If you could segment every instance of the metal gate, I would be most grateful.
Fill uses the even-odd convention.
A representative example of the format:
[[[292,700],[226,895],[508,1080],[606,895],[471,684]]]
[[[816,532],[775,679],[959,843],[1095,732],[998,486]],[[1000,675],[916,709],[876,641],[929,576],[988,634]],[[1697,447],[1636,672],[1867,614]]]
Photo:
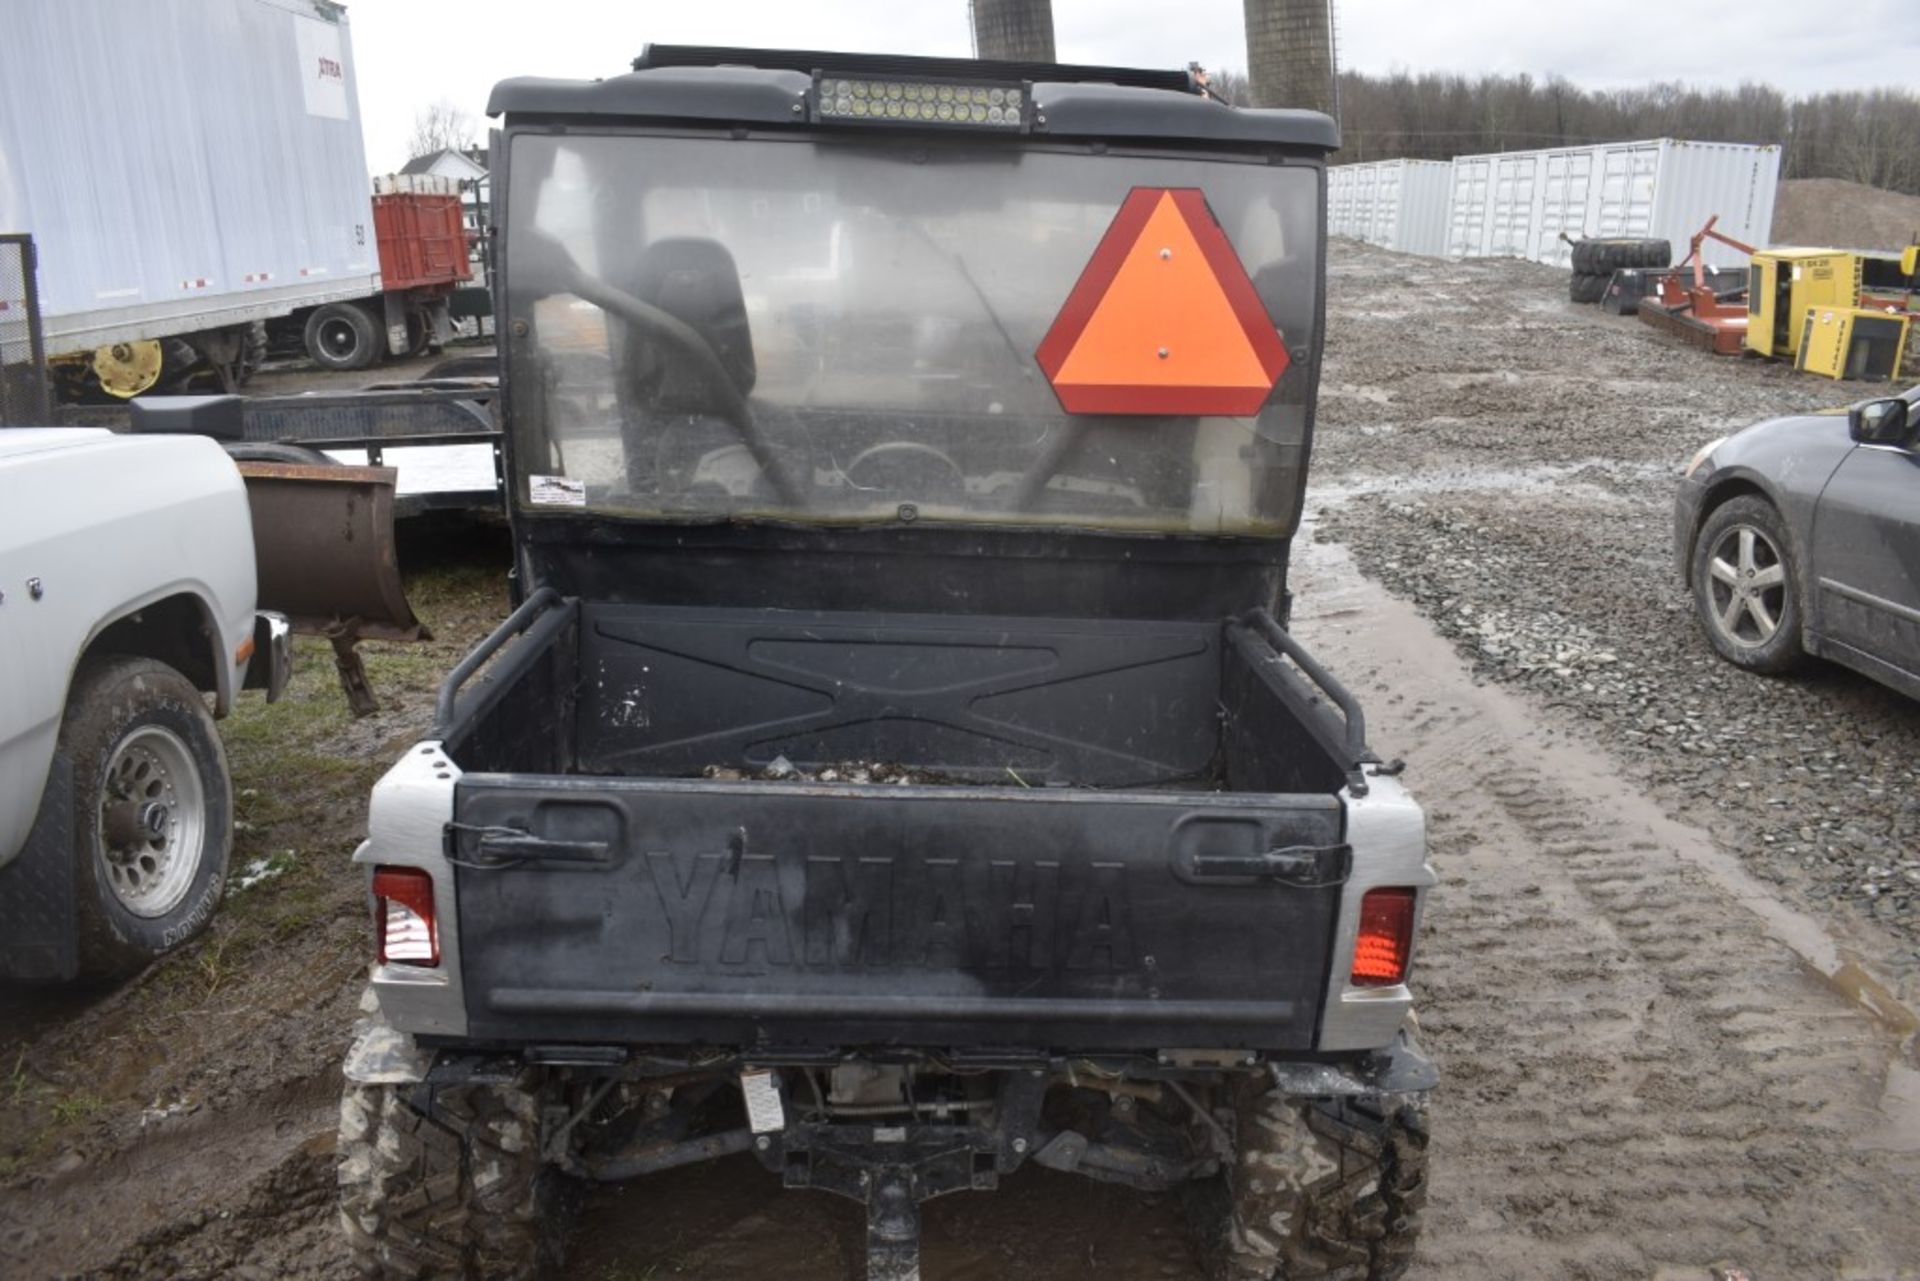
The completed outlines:
[[[30,235],[3,232],[0,236],[0,427],[52,424],[51,406],[41,326],[34,243]]]

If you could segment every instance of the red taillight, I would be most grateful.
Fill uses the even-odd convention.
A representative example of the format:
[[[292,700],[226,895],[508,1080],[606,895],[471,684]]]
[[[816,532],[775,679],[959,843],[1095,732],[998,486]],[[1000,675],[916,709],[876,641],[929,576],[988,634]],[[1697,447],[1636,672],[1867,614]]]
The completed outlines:
[[[375,870],[372,883],[378,939],[378,961],[383,964],[392,963],[432,967],[438,965],[440,956],[434,905],[433,879],[426,871],[412,868],[380,867]]]
[[[1416,891],[1410,888],[1380,888],[1367,891],[1363,898],[1351,971],[1351,982],[1357,986],[1390,986],[1405,982],[1411,949]]]

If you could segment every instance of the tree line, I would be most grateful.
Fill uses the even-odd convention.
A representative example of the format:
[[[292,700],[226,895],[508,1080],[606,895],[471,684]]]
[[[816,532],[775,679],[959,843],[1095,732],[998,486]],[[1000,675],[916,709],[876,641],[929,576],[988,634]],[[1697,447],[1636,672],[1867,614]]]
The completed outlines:
[[[1770,85],[1748,83],[1735,88],[1698,88],[1675,82],[1621,90],[1585,90],[1561,77],[1397,73],[1385,77],[1344,70],[1339,76],[1339,111],[1344,141],[1339,163],[1398,158],[1448,160],[1460,155],[1662,137],[1781,146],[1783,178],[1839,178],[1911,194],[1920,194],[1920,96],[1902,89],[1849,90],[1792,98]],[[1245,75],[1229,70],[1213,76],[1215,90],[1232,101],[1247,102]]]

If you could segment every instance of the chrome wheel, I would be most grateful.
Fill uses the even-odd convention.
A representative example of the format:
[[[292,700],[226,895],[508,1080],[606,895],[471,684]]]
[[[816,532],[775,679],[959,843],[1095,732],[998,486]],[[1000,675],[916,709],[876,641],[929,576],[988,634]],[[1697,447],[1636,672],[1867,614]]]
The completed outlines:
[[[98,850],[112,893],[132,915],[149,918],[162,917],[176,908],[186,896],[199,871],[207,832],[206,792],[187,743],[170,730],[153,724],[135,728],[115,746],[107,763],[99,803]]]
[[[1788,583],[1784,559],[1779,549],[1765,531],[1745,523],[1729,526],[1714,543],[1707,560],[1710,616],[1717,633],[1728,643],[1744,649],[1758,648],[1771,641],[1780,627],[1787,608]]]

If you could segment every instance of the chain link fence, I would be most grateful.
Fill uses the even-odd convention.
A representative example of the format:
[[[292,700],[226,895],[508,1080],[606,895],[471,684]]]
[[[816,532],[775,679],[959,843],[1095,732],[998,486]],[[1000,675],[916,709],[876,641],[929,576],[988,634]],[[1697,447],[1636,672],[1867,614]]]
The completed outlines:
[[[51,424],[52,409],[41,327],[33,238],[22,234],[0,234],[0,427]]]

